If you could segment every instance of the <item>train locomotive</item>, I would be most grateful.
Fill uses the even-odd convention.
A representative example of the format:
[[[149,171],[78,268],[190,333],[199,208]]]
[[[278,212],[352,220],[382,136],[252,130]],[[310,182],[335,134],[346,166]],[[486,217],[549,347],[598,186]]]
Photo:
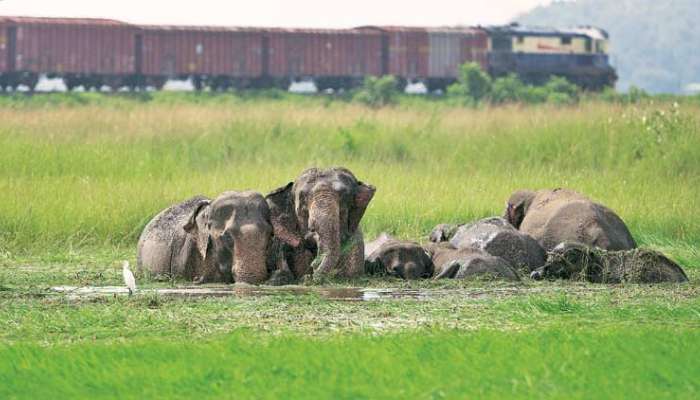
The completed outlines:
[[[505,26],[484,28],[488,33],[489,39],[488,50],[489,58],[488,63],[490,75],[498,77],[513,73],[517,74],[524,82],[537,85],[545,82],[552,76],[564,77],[582,87],[591,90],[598,90],[608,86],[614,86],[617,79],[616,73],[609,63],[609,36],[606,31],[592,27],[584,27],[573,29],[548,29],[533,27],[525,27],[515,24]]]
[[[220,90],[271,87],[288,88],[292,81],[313,80],[319,90],[349,89],[358,86],[366,76],[394,75],[403,87],[411,82],[423,82],[429,91],[444,90],[457,79],[460,65],[466,62],[475,62],[494,77],[514,73],[528,83],[542,83],[552,76],[562,76],[586,89],[595,90],[614,85],[617,77],[608,57],[609,38],[605,31],[589,27],[566,30],[524,27],[517,25],[490,27],[446,27],[440,28],[377,26],[367,26],[349,29],[298,29],[136,25],[109,19],[0,17],[0,89],[16,90],[21,84],[33,90],[42,75],[63,80],[68,91],[81,86],[85,89],[119,88],[142,89],[149,87],[160,89],[168,79],[190,79],[196,89]]]

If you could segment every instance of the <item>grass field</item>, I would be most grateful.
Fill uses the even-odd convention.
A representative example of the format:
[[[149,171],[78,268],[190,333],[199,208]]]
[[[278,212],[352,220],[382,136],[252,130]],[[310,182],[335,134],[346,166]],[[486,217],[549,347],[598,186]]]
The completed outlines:
[[[146,397],[315,398],[633,398],[697,398],[700,394],[700,340],[700,217],[700,103],[655,100],[635,106],[586,101],[575,107],[527,106],[469,109],[427,99],[403,99],[397,106],[375,109],[320,97],[264,97],[158,94],[133,98],[85,94],[0,98],[0,398],[142,398]],[[509,193],[520,188],[570,187],[612,207],[625,220],[639,243],[664,251],[684,267],[692,281],[682,286],[602,285],[556,282],[511,285],[458,282],[412,282],[368,278],[333,286],[417,288],[428,294],[426,298],[363,302],[333,301],[314,294],[188,299],[149,295],[76,299],[48,292],[52,285],[120,285],[120,260],[135,258],[135,244],[142,227],[162,208],[195,194],[214,195],[228,189],[255,189],[264,193],[289,182],[305,167],[343,165],[379,189],[362,222],[367,238],[384,230],[405,238],[424,240],[434,225],[500,214]],[[141,287],[168,286],[138,277]]]

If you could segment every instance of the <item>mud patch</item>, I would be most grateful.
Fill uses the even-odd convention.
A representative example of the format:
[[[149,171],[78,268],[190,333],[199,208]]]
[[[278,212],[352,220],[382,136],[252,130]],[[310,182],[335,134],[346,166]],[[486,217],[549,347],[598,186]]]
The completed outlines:
[[[475,300],[547,292],[553,290],[543,287],[472,288],[468,289],[404,289],[382,288],[314,288],[295,286],[290,287],[238,286],[164,288],[142,289],[137,291],[134,296],[154,295],[177,298],[263,297],[268,296],[307,296],[314,295],[326,300],[337,301],[370,301],[413,300],[424,301],[449,297],[456,297]],[[100,297],[129,296],[126,287],[110,286],[99,287],[93,286],[79,287],[69,286],[59,286],[50,288],[51,293],[65,295],[70,299],[86,299]],[[596,291],[604,288],[577,288],[578,291]]]

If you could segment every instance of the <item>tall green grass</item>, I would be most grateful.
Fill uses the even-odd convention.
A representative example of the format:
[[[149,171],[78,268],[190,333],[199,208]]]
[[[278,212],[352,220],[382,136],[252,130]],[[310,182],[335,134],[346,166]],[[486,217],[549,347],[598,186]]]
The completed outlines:
[[[424,399],[504,398],[634,399],[694,399],[700,395],[698,358],[700,337],[696,330],[681,330],[670,335],[664,330],[639,330],[634,327],[594,329],[551,328],[536,332],[511,332],[481,331],[472,333],[422,330],[377,337],[354,335],[322,339],[288,336],[253,338],[243,330],[228,338],[198,343],[189,342],[145,341],[117,345],[87,344],[44,348],[34,345],[0,346],[0,397],[21,399],[52,398],[246,398]]]
[[[694,244],[700,242],[700,220],[697,216],[700,181],[700,108],[691,104],[676,106],[667,101],[629,107],[588,101],[577,107],[519,106],[467,109],[428,100],[403,101],[397,106],[375,110],[354,104],[320,98],[249,98],[232,96],[152,95],[139,99],[88,94],[73,101],[37,96],[31,100],[3,100],[0,111],[0,246],[6,254],[46,254],[70,248],[111,247],[129,248],[134,245],[142,227],[156,212],[175,202],[200,193],[212,196],[229,189],[255,189],[264,193],[294,179],[304,167],[342,165],[351,168],[359,178],[379,188],[362,224],[368,237],[385,230],[403,237],[423,238],[437,222],[464,221],[500,213],[509,194],[519,188],[571,187],[615,209],[629,225],[636,239],[645,244],[669,249],[687,264],[700,264]]]

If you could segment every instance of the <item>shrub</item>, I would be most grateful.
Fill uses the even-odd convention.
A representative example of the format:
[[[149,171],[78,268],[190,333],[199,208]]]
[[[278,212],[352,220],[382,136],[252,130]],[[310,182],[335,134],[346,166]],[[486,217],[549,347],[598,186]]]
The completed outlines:
[[[611,88],[606,88],[601,94],[601,98],[605,101],[624,104],[635,104],[650,97],[650,95],[644,90],[635,86],[631,86],[626,93],[618,93],[615,89]]]
[[[522,92],[521,99],[524,102],[534,104],[544,103],[548,101],[549,94],[548,90],[544,87],[540,86],[525,86]]]
[[[355,96],[355,100],[362,102],[373,107],[378,107],[393,103],[395,102],[398,92],[397,82],[396,78],[388,74],[387,76],[377,77],[370,76],[365,78],[364,82],[360,90]]]
[[[492,82],[490,76],[484,72],[478,63],[464,63],[460,68],[458,82],[452,85],[448,89],[448,95],[462,98],[469,103],[477,103],[488,97],[491,91]]]
[[[498,104],[500,103],[515,102],[523,100],[526,89],[526,87],[515,74],[509,74],[508,76],[496,79],[493,84],[492,89],[491,98],[492,102]]]
[[[576,85],[568,81],[566,78],[554,76],[545,84],[545,89],[549,92],[548,101],[557,104],[570,104],[578,102],[580,94],[580,88]]]
[[[626,95],[628,104],[629,103],[637,103],[641,101],[650,97],[648,93],[643,89],[639,88],[635,86],[631,86],[628,91],[627,95]]]

